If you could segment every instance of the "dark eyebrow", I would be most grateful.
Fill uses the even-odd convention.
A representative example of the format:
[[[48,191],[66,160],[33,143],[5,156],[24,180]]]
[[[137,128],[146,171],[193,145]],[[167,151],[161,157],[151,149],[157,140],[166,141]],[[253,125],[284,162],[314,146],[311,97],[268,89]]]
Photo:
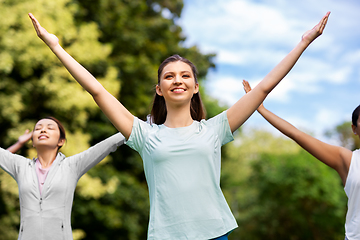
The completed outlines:
[[[164,72],[163,76],[169,74],[173,74],[173,72],[169,71],[168,72]]]
[[[190,74],[192,73],[189,71],[182,71],[181,74],[187,73]]]
[[[162,75],[173,74],[175,73],[173,71],[169,71],[167,72],[166,72]],[[191,71],[186,70],[184,71],[179,72],[182,74],[184,73],[188,73],[191,74]]]
[[[56,125],[52,123],[48,123],[47,126],[54,126]],[[36,124],[35,127],[44,125],[40,123],[38,124]]]

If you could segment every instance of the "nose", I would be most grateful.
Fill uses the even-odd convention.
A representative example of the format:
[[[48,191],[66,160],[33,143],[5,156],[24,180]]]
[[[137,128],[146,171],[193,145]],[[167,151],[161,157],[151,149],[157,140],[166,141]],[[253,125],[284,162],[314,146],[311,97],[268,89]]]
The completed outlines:
[[[174,78],[174,79],[173,83],[176,84],[180,84],[182,81],[180,76],[176,75]]]

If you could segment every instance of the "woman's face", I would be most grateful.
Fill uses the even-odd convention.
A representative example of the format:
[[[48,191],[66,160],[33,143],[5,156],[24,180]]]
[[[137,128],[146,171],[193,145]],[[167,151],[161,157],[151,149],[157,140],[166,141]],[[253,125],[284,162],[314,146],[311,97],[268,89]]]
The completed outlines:
[[[166,102],[168,103],[172,102],[176,104],[181,104],[190,102],[193,95],[199,91],[199,85],[195,81],[195,79],[191,67],[187,64],[181,61],[173,62],[166,65],[163,70],[160,77],[160,83],[156,87],[156,91],[158,95],[163,96]]]
[[[47,147],[53,149],[58,148],[58,147],[63,145],[65,141],[64,139],[60,139],[60,131],[58,126],[56,122],[50,119],[40,119],[36,124],[33,131],[32,142],[33,140],[33,145],[35,148],[42,147]]]

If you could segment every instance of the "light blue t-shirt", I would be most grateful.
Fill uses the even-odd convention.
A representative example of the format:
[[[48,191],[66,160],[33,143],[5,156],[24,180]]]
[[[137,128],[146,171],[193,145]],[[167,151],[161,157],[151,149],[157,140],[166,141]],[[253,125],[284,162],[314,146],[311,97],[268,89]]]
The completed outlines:
[[[226,112],[224,112],[209,120],[195,121],[189,126],[180,128],[169,128],[164,125],[149,124],[135,117],[131,134],[126,144],[140,153],[143,160],[144,168],[149,190],[150,204],[150,217],[148,231],[148,239],[163,240],[167,239],[176,240],[180,239],[203,240],[219,237],[236,228],[237,224],[225,199],[220,187],[221,146],[233,140],[233,136],[228,121]]]

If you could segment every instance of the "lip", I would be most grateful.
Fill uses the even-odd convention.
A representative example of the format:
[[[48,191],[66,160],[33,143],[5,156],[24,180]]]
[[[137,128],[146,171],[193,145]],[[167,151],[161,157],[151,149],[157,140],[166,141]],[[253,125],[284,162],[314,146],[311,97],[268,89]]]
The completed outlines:
[[[170,92],[178,92],[176,90],[181,90],[183,91],[179,91],[179,93],[185,92],[187,90],[183,88],[174,88],[170,90],[172,91]]]
[[[39,135],[38,139],[40,140],[44,139],[48,139],[49,137],[47,135],[41,134],[43,135]]]

